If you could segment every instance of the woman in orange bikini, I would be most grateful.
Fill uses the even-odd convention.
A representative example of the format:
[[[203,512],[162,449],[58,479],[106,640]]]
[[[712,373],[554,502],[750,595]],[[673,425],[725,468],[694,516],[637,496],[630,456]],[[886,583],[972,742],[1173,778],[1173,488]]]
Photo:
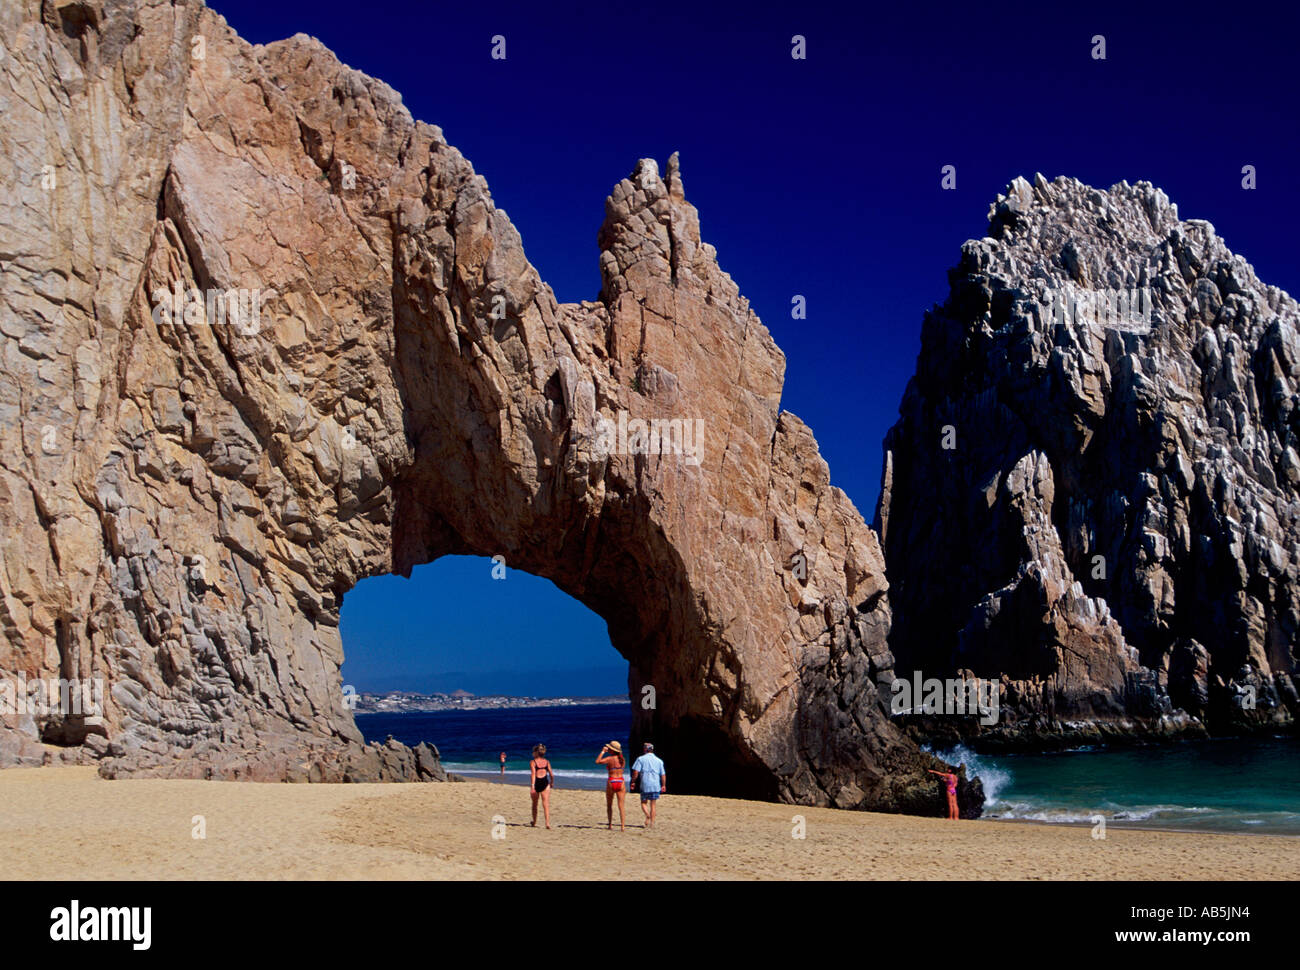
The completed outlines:
[[[603,747],[595,762],[607,766],[608,775],[606,788],[607,814],[607,828],[612,830],[612,815],[613,801],[617,795],[620,817],[620,830],[625,832],[624,793],[625,783],[623,775],[625,762],[621,749],[621,744],[617,741],[611,741]]]
[[[546,747],[543,743],[533,747],[533,757],[530,763],[530,784],[532,804],[532,827],[536,826],[539,796],[544,809],[545,824],[548,831],[551,827],[550,808],[550,795],[554,777],[551,764],[546,758]]]

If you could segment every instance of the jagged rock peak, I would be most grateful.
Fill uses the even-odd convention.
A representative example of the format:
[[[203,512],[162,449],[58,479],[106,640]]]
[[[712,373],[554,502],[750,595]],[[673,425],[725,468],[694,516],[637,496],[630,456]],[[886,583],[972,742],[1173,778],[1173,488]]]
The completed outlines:
[[[1030,739],[1055,732],[1173,733],[1274,728],[1294,724],[1300,613],[1300,396],[1300,314],[1291,296],[1260,281],[1203,220],[1178,220],[1177,208],[1148,182],[1097,190],[1070,178],[1046,179],[1015,179],[990,209],[990,236],[965,243],[945,302],[926,315],[917,367],[886,443],[885,475],[877,519],[886,551],[895,621],[891,642],[900,668],[969,669],[1004,681],[1018,716],[987,733]]]

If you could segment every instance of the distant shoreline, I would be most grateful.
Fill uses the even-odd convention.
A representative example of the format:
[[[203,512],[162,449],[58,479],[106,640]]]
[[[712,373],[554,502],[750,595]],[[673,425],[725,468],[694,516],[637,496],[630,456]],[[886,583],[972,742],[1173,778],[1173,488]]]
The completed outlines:
[[[619,704],[630,705],[630,699],[625,696],[585,697],[553,697],[547,698],[494,695],[477,696],[462,692],[451,694],[419,694],[411,692],[357,693],[354,714],[432,713],[436,712],[493,709],[521,709]]]

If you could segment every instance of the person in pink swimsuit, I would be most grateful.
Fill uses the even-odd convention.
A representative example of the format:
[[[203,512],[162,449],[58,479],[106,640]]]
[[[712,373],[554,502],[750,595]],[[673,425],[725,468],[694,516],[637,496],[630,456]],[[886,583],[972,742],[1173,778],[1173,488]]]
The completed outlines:
[[[624,792],[625,782],[624,775],[625,760],[622,753],[621,744],[617,741],[611,741],[603,747],[595,762],[607,767],[608,774],[606,791],[607,813],[607,828],[612,829],[612,819],[613,801],[617,799],[620,817],[620,830],[625,832]]]
[[[927,769],[930,773],[935,774],[944,779],[947,785],[948,813],[948,820],[959,820],[957,797],[957,789],[958,777],[954,774]]]

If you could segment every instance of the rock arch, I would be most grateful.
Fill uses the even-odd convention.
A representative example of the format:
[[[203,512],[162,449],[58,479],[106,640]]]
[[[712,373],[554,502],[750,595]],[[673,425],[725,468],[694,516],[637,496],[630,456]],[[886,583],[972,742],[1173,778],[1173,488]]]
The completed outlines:
[[[110,689],[103,724],[64,718],[7,720],[0,741],[4,762],[49,759],[53,740],[67,758],[99,758],[104,770],[253,778],[431,777],[428,752],[363,747],[340,688],[339,603],[357,580],[459,553],[495,556],[550,580],[604,617],[637,682],[655,686],[657,707],[637,710],[634,736],[654,736],[680,789],[889,810],[936,811],[928,758],[889,723],[874,682],[890,665],[885,575],[877,538],[830,477],[809,429],[779,406],[785,359],[702,237],[674,156],[663,175],[646,160],[609,195],[599,241],[602,288],[597,301],[561,305],[525,257],[518,234],[466,160],[431,126],[413,121],[388,87],[344,66],[307,36],[255,48],[200,4],[99,6],[76,45],[39,20],[32,0],[10,54],[45,105],[14,105],[3,128],[34,131],[33,154],[62,160],[61,195],[5,202],[4,243],[25,239],[29,258],[6,266],[5,454],[23,456],[3,466],[5,672],[104,678]],[[620,418],[702,421],[700,459],[609,447]],[[259,318],[202,326],[186,320],[167,294],[261,289]],[[190,39],[201,33],[207,57],[195,62]],[[49,426],[58,446],[40,447]]]

